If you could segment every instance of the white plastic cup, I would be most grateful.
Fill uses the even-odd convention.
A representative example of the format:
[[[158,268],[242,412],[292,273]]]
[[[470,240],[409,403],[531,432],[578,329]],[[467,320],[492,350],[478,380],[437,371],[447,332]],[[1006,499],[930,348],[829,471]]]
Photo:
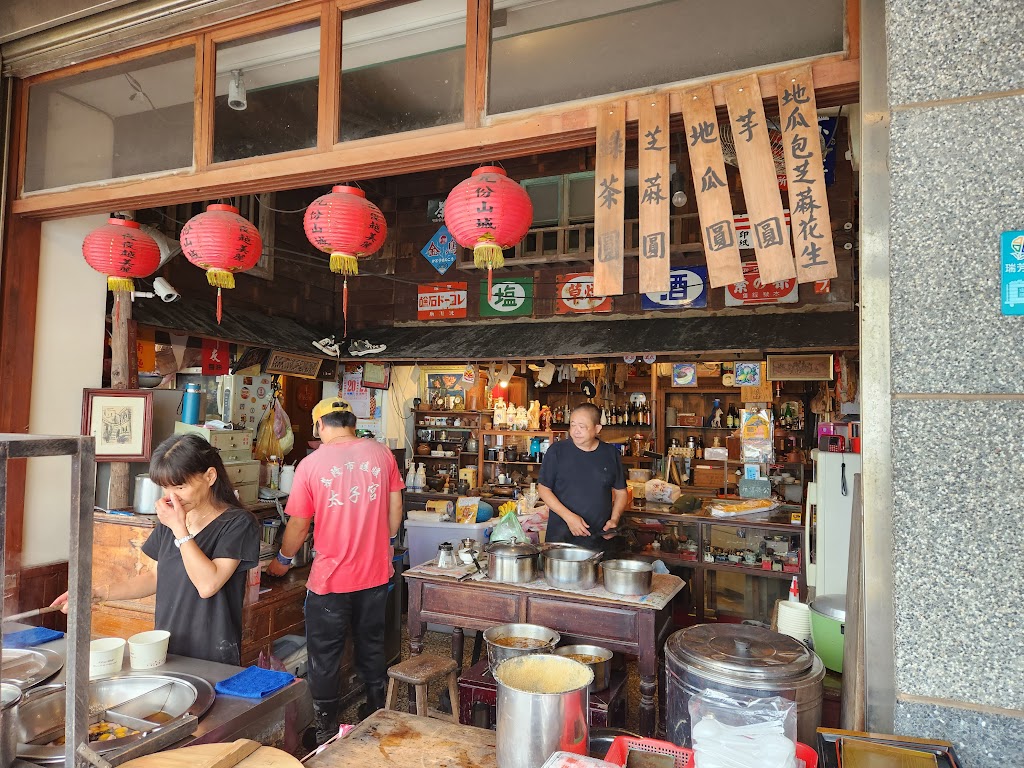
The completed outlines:
[[[135,634],[128,639],[131,667],[135,670],[151,669],[163,665],[166,661],[170,632],[163,630],[153,630]]]
[[[124,652],[126,641],[120,638],[101,638],[90,642],[90,677],[102,676],[118,672],[122,669]]]

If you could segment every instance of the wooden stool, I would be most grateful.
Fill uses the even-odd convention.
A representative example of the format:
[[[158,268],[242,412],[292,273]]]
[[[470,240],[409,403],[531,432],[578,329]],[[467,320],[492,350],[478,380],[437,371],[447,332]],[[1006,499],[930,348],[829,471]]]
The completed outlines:
[[[396,682],[402,682],[415,686],[415,694],[416,714],[420,716],[436,716],[427,708],[427,689],[429,683],[447,676],[447,681],[452,710],[451,720],[455,723],[459,723],[459,693],[456,674],[457,666],[455,660],[422,653],[389,668],[387,672],[389,681],[384,709],[391,709],[395,698]]]

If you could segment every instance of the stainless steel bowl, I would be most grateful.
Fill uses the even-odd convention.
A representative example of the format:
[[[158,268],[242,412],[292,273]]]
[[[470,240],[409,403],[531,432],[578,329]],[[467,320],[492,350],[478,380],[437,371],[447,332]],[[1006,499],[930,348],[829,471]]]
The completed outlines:
[[[568,547],[552,547],[544,550],[541,557],[544,580],[549,585],[557,589],[578,590],[590,589],[598,583],[598,562],[603,555],[603,552],[578,547],[570,546]]]
[[[589,689],[591,693],[605,690],[610,686],[611,662],[614,654],[606,648],[590,645],[570,645],[554,649],[554,655],[567,656],[579,655],[596,657],[600,661],[592,662],[583,662],[594,672],[594,680],[591,684]]]
[[[0,767],[8,768],[15,759],[17,754],[19,705],[23,697],[21,689],[16,685],[9,683],[1,683],[0,688]]]
[[[494,626],[484,631],[483,636],[486,643],[489,668],[492,674],[500,663],[510,658],[534,654],[550,654],[561,639],[559,634],[553,630],[539,625],[514,623]],[[513,637],[544,641],[544,645],[534,648],[514,648],[496,644],[496,640]]]
[[[604,588],[615,594],[628,595],[633,596],[650,594],[653,576],[653,566],[645,561],[635,560],[611,560],[602,564]]]

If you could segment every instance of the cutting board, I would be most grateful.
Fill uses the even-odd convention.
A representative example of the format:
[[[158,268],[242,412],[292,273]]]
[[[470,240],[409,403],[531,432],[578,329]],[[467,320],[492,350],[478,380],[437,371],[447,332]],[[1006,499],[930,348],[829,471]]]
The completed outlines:
[[[302,764],[298,760],[282,750],[263,746],[253,740],[242,739],[228,743],[199,745],[161,752],[134,759],[123,764],[120,768],[301,768]]]

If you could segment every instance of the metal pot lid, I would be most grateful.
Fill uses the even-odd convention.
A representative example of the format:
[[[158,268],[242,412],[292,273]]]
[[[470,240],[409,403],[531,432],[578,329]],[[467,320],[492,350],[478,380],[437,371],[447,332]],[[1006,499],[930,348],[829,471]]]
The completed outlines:
[[[516,557],[534,555],[538,554],[539,550],[536,546],[528,542],[519,542],[514,541],[505,541],[495,542],[489,545],[486,550],[489,554],[493,554],[500,557]]]
[[[735,673],[747,678],[766,680],[788,678],[804,674],[812,667],[814,659],[813,653],[793,638],[759,627],[735,624],[704,624],[687,628],[674,633],[667,642],[666,653],[686,663],[705,669]]]
[[[833,594],[831,595],[823,595],[815,598],[810,604],[810,610],[821,615],[841,621],[845,623],[846,611],[846,594]]]

